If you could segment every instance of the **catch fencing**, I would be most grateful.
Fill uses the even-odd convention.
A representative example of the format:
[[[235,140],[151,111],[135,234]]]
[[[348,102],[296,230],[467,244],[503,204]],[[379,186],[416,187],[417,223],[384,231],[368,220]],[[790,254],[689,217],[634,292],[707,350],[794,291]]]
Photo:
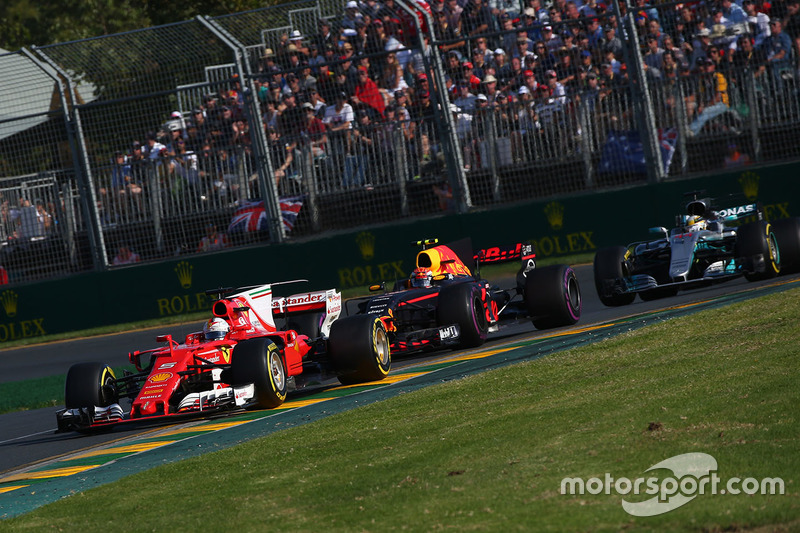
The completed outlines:
[[[684,32],[683,4],[663,3],[643,11],[614,1],[604,13],[547,23],[562,41],[537,50],[546,26],[527,22],[520,8],[509,28],[500,17],[483,34],[464,36],[440,31],[437,1],[429,12],[396,0],[395,14],[364,30],[350,28],[345,2],[305,1],[213,18],[199,17],[181,23],[0,55],[0,91],[5,99],[0,120],[0,281],[18,283],[226,249],[318,235],[327,231],[480,208],[496,208],[523,201],[680,178],[735,165],[797,159],[800,115],[796,52],[777,68],[758,60],[741,60],[752,30],[746,26],[715,29],[707,43]],[[698,48],[723,50],[732,60],[717,64],[727,83],[722,96],[710,101],[712,73],[696,56]],[[588,41],[597,27],[623,35],[616,57]],[[498,77],[464,75],[489,58]],[[653,69],[652,40],[671,51]],[[670,48],[664,36],[684,35],[693,46]]]

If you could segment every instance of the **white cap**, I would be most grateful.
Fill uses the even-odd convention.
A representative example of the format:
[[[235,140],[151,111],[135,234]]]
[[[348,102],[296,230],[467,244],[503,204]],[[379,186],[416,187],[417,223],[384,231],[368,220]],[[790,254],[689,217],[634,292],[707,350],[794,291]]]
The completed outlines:
[[[351,0],[347,2],[346,7],[348,9],[352,8],[354,9],[358,9],[358,5],[356,1],[352,0]]]

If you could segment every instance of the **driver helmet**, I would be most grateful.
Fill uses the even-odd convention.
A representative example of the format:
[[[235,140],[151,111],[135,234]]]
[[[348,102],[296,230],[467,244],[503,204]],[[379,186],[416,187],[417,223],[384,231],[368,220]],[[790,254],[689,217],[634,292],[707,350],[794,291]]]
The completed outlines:
[[[418,267],[412,272],[411,277],[411,283],[412,287],[430,287],[432,282],[433,275],[431,270],[426,268]]]
[[[204,336],[206,340],[219,340],[224,338],[227,334],[229,330],[229,327],[226,321],[218,317],[207,320],[203,328]]]
[[[698,231],[705,230],[707,225],[706,221],[700,216],[690,216],[687,220],[686,224],[688,231]]]

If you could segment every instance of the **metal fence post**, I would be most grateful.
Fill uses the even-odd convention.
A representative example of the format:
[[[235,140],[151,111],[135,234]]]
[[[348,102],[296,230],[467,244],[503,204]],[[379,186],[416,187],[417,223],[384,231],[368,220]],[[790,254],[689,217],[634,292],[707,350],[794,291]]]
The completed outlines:
[[[587,188],[592,188],[594,184],[593,176],[594,172],[591,153],[590,125],[589,116],[589,107],[586,102],[586,99],[581,99],[578,110],[579,116],[579,122],[582,134],[581,135],[580,143],[585,174],[585,183]]]
[[[285,241],[285,233],[277,188],[274,179],[274,169],[271,163],[268,147],[268,143],[261,118],[261,112],[253,81],[253,76],[244,46],[218,23],[209,17],[196,16],[196,19],[232,50],[238,74],[243,90],[244,102],[243,109],[249,123],[258,126],[250,129],[252,136],[252,143],[261,192],[269,222],[269,233],[271,241],[276,243]]]
[[[39,49],[32,47],[33,51],[50,67],[56,72],[55,76],[46,69],[42,65],[29,51],[23,48],[22,52],[39,68],[54,80],[58,87],[68,139],[73,161],[73,167],[80,191],[81,205],[87,225],[87,231],[94,270],[104,270],[108,268],[108,260],[98,211],[84,135],[82,130],[78,105],[74,102],[71,109],[65,95],[65,89],[69,92],[70,98],[74,100],[75,93],[72,80],[63,69],[59,66],[48,56]],[[70,250],[71,258],[77,261],[77,254],[75,250]]]
[[[757,96],[756,79],[749,67],[745,72],[744,81],[745,79],[746,97],[747,104],[749,107],[749,120],[751,133],[753,154],[753,161],[759,161],[761,158],[761,143],[759,133],[759,129],[761,122],[761,110],[758,104]]]
[[[445,144],[444,153],[449,180],[453,189],[458,192],[459,204],[459,211],[464,212],[473,206],[465,173],[461,151],[456,134],[456,126],[449,108],[450,99],[447,94],[445,75],[441,57],[435,45],[435,36],[432,30],[434,22],[428,12],[418,7],[412,8],[403,0],[398,0],[397,4],[409,15],[414,22],[419,39],[424,65],[427,71],[433,75],[435,88],[432,97],[435,119],[442,135],[440,141]],[[422,29],[418,15],[423,16],[430,33],[428,34],[433,65],[431,65],[426,52]]]
[[[663,181],[664,175],[664,169],[654,114],[652,99],[648,87],[647,77],[643,67],[643,58],[638,43],[638,34],[635,22],[635,16],[636,8],[628,6],[626,17],[622,18],[619,2],[624,0],[614,0],[613,4],[616,16],[619,21],[626,23],[624,28],[628,31],[627,47],[623,46],[626,64],[633,66],[635,75],[632,80],[633,97],[635,113],[641,134],[645,160],[652,163],[647,165],[648,181],[653,182]]]

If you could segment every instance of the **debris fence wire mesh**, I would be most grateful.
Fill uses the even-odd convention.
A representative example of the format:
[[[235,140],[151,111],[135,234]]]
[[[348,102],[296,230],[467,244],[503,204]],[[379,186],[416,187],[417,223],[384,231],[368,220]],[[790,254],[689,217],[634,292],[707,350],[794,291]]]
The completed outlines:
[[[722,18],[704,2],[634,7],[619,4],[621,17],[588,1],[575,16],[569,2],[563,13],[502,8],[497,15],[468,11],[459,15],[436,0],[412,16],[395,5],[322,1],[306,1],[0,55],[0,155],[2,218],[0,225],[0,281],[22,282],[269,241],[277,235],[288,239],[395,220],[678,178],[740,164],[792,160],[800,154],[797,41],[776,59],[775,53],[786,41],[765,34],[763,16],[726,12]],[[461,33],[447,28],[454,20]]]

